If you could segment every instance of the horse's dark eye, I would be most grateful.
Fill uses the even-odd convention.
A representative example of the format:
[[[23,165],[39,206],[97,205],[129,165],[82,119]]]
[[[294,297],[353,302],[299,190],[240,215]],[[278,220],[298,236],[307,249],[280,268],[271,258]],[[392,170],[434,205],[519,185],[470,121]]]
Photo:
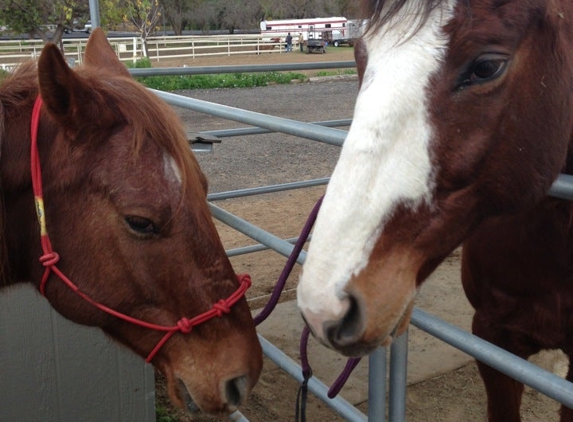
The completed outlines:
[[[503,75],[508,63],[508,58],[506,55],[498,54],[486,54],[477,58],[471,65],[461,78],[457,88],[463,88],[471,85],[489,82]]]
[[[480,81],[492,79],[501,74],[506,64],[506,60],[495,59],[493,60],[484,60],[476,62],[471,76],[473,81]]]
[[[133,216],[129,216],[125,218],[125,219],[131,230],[140,234],[146,234],[144,235],[154,234],[158,232],[156,227],[151,220],[143,217]]]

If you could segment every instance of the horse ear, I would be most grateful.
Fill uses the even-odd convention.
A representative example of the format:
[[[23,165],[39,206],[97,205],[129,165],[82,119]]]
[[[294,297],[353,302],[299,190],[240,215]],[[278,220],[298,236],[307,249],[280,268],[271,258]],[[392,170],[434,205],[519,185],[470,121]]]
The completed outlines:
[[[111,113],[99,106],[98,101],[94,101],[94,92],[86,86],[86,82],[69,67],[62,53],[54,44],[48,43],[44,48],[38,61],[38,74],[39,90],[45,106],[50,115],[72,136],[83,127],[89,127],[93,122],[93,116],[97,115],[100,122],[113,118],[105,113]]]
[[[112,72],[121,75],[130,76],[129,72],[123,63],[118,58],[102,29],[98,27],[92,33],[87,44],[84,57],[84,63],[88,66],[101,69],[107,72]]]
[[[72,109],[77,100],[73,98],[81,93],[81,83],[78,77],[69,67],[59,49],[53,43],[48,43],[44,48],[38,61],[38,77],[40,94],[49,112],[59,120],[71,120]]]

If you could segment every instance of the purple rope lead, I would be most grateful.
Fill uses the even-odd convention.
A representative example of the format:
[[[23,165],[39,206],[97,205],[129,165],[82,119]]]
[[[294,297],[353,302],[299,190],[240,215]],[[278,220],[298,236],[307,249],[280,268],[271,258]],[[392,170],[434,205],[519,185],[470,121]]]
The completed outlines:
[[[308,351],[307,353],[308,341],[310,332],[309,328],[305,326],[301,334],[300,345],[300,355],[302,372],[304,379],[309,379],[312,375],[312,370],[308,358]]]
[[[340,391],[345,384],[348,379],[355,368],[361,360],[361,358],[349,358],[343,370],[336,380],[334,381],[327,394],[328,398],[332,399],[337,396]]]
[[[300,253],[309,236],[318,214],[323,198],[321,197],[317,202],[311,212],[291,253],[268,302],[260,313],[254,317],[255,325],[258,325],[267,319],[274,309],[279,300],[287,280],[290,275]],[[306,422],[306,416],[307,386],[308,381],[312,376],[312,370],[309,362],[307,348],[310,331],[306,325],[301,334],[300,348],[301,364],[303,376],[303,382],[299,390],[297,397],[297,406],[296,421],[298,422],[300,417],[301,422]],[[332,399],[339,393],[354,369],[360,361],[360,358],[349,358],[345,367],[341,373],[332,385],[327,393],[328,397]]]
[[[300,345],[300,349],[301,364],[303,379],[297,394],[296,405],[295,422],[306,422],[306,407],[308,399],[308,382],[312,376],[312,370],[308,360],[307,349],[310,330],[306,325],[301,334]]]
[[[295,245],[279,278],[269,301],[260,313],[254,317],[255,326],[261,323],[271,314],[279,300],[287,280],[306,241],[308,238],[315,221],[322,202],[322,196],[315,205],[308,218]]]
[[[333,383],[327,394],[328,398],[332,399],[336,397],[348,379],[355,368],[361,360],[361,358],[349,358],[342,372]],[[309,362],[307,348],[310,330],[305,326],[301,335],[300,346],[300,355],[303,378],[306,381],[312,377],[312,369]]]

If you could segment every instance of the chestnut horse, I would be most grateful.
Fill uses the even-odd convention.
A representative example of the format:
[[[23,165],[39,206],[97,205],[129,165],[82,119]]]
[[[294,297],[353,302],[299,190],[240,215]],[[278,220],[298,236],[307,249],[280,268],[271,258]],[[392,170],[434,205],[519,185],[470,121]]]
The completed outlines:
[[[472,330],[478,335],[524,358],[543,348],[559,348],[573,357],[573,210],[570,202],[545,196],[559,172],[573,172],[573,1],[545,0],[365,0],[365,8],[371,24],[355,50],[360,82],[354,119],[328,188],[319,214],[298,289],[299,308],[317,339],[346,355],[364,355],[379,346],[386,345],[407,328],[418,287],[445,257],[464,241],[463,282],[468,298],[476,310]],[[523,386],[496,371],[479,364],[488,395],[488,412],[490,421],[520,421],[519,408]],[[573,411],[562,409],[562,421],[573,421]],[[566,377],[573,380],[572,369]]]
[[[258,55],[261,51],[265,51],[274,50],[276,46],[279,46],[280,42],[280,38],[272,38],[267,42],[263,41],[262,44],[258,44],[256,48]]]
[[[258,379],[262,364],[262,352],[244,294],[246,281],[240,285],[223,248],[206,203],[206,181],[186,141],[182,125],[169,106],[132,79],[124,65],[116,57],[102,30],[94,30],[85,50],[85,64],[72,71],[55,45],[46,45],[37,64],[24,64],[0,86],[1,140],[1,173],[3,212],[3,284],[32,281],[60,314],[77,323],[101,327],[105,333],[150,361],[166,375],[170,397],[177,405],[221,415],[234,410],[245,398]],[[37,196],[38,219],[33,196]]]

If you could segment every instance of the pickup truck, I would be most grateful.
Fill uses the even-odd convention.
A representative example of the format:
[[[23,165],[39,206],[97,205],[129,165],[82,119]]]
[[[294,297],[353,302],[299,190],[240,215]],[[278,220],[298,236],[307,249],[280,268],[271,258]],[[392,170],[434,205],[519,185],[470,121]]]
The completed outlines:
[[[76,26],[77,22],[74,22],[74,26],[72,28],[66,27],[63,31],[67,34],[75,32],[84,32],[88,34],[92,31],[92,26],[91,21],[87,21],[83,26],[84,27],[80,27]]]

